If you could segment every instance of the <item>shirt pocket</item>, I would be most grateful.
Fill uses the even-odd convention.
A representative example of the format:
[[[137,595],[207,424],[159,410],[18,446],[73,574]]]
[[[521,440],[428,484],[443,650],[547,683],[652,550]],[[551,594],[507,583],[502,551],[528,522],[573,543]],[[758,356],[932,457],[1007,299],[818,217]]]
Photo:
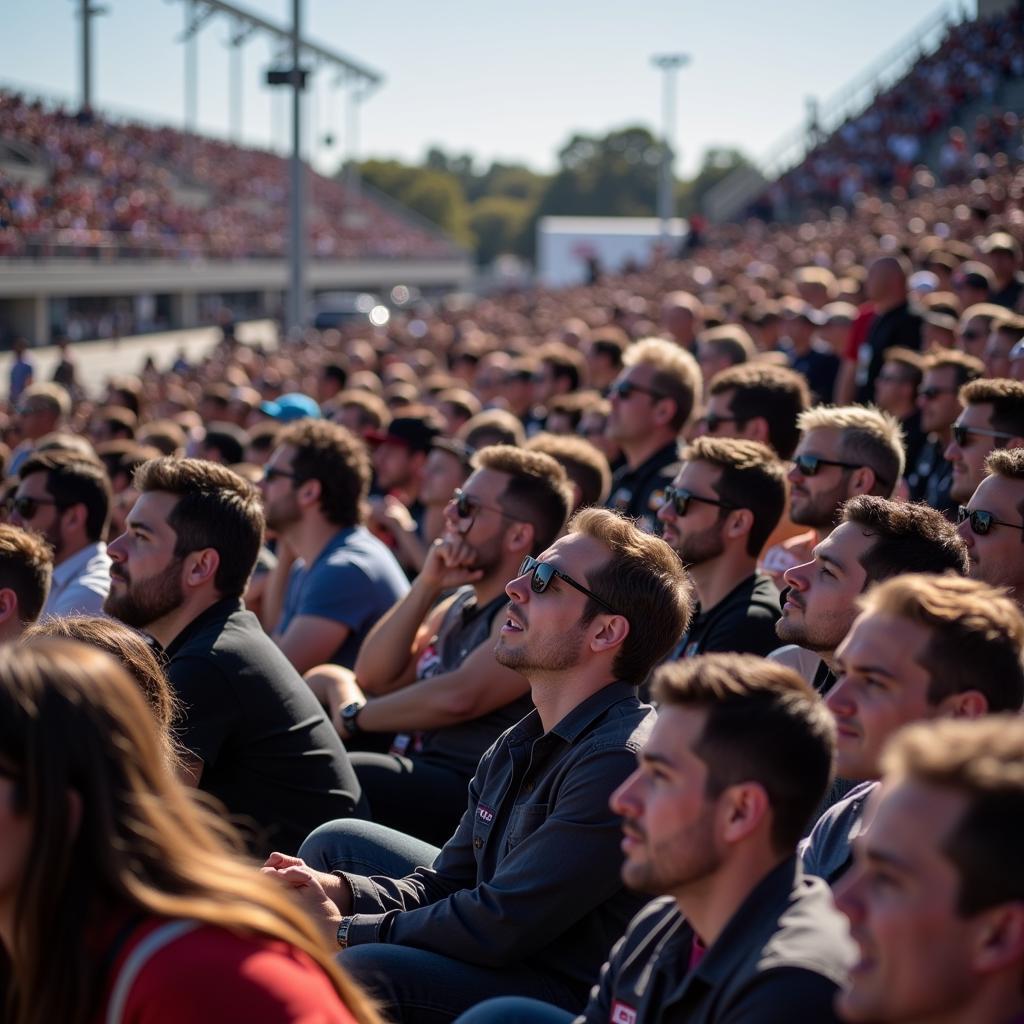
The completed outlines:
[[[545,805],[529,804],[523,804],[514,808],[510,816],[507,834],[506,850],[510,852],[536,831],[546,820],[548,813],[548,809]]]

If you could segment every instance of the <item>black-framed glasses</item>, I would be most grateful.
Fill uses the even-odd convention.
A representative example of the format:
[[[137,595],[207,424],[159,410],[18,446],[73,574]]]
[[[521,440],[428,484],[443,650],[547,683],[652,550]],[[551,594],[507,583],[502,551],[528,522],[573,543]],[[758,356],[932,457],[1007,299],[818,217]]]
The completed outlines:
[[[944,388],[933,386],[923,387],[918,389],[918,396],[930,401],[942,394],[954,394],[958,392],[959,388]]]
[[[998,439],[1007,440],[1011,439],[1014,435],[1010,433],[980,428],[970,427],[959,424],[954,424],[951,429],[952,438],[958,446],[963,447],[967,445],[970,435],[990,437]]]
[[[856,469],[863,468],[861,464],[829,459],[814,455],[802,454],[794,457],[792,461],[793,466],[805,477],[812,477],[816,475],[822,466],[835,466],[847,469]]]
[[[645,394],[655,399],[661,399],[667,397],[663,392],[641,385],[629,380],[622,380],[612,383],[609,387],[607,393],[609,398],[616,396],[623,400],[627,400],[635,393]]]
[[[966,520],[969,521],[971,530],[975,535],[986,536],[991,530],[992,526],[997,525],[1005,526],[1022,531],[1022,542],[1024,542],[1024,525],[1010,523],[996,519],[991,512],[979,509],[971,510],[966,506],[960,505],[958,509],[958,523],[962,523]]]
[[[262,478],[265,483],[269,483],[278,478],[296,480],[298,476],[293,472],[270,466],[265,466]]]
[[[695,501],[728,510],[739,507],[733,504],[716,499],[698,495],[684,488],[676,488],[670,486],[665,489],[664,493],[663,506],[671,506],[677,516],[682,517],[686,515],[690,501]]]
[[[506,518],[515,518],[498,507],[485,504],[475,497],[466,493],[462,488],[455,488],[451,500],[457,516],[460,520],[469,521],[474,520],[477,513],[482,510],[493,511]]]
[[[15,496],[9,500],[9,508],[15,512],[24,520],[30,520],[36,515],[40,507],[47,506],[54,506],[59,507],[59,503],[53,499],[24,496]]]
[[[612,614],[619,614],[610,604],[568,575],[560,571],[550,563],[540,561],[530,556],[526,556],[521,564],[518,575],[532,574],[530,587],[533,593],[541,594],[546,591],[552,580],[556,577],[593,600],[599,604]]]
[[[703,424],[709,434],[715,433],[720,425],[727,422],[738,422],[740,418],[736,416],[725,416],[714,413],[708,413],[699,418],[699,423]]]

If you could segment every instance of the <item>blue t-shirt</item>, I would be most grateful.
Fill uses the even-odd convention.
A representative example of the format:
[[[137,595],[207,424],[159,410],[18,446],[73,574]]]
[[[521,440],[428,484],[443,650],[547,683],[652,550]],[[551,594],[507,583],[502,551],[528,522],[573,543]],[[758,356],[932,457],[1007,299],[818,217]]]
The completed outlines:
[[[342,529],[328,543],[308,569],[301,560],[296,562],[290,575],[278,631],[283,634],[294,617],[315,616],[345,624],[351,630],[345,641],[329,660],[348,668],[352,667],[364,638],[379,618],[409,590],[409,583],[397,560],[388,548],[362,526]]]

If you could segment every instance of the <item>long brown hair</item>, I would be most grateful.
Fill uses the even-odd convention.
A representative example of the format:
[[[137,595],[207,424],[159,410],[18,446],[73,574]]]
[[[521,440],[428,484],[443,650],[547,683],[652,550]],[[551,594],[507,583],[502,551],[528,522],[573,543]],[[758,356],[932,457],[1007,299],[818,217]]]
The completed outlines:
[[[163,917],[196,919],[241,934],[274,937],[304,952],[323,970],[348,1008],[361,1024],[375,1024],[379,1019],[369,1002],[335,964],[310,920],[240,855],[241,839],[172,776],[161,753],[152,716],[138,688],[120,665],[98,649],[63,640],[39,639],[22,646],[7,646],[0,661],[0,767],[15,780],[14,813],[25,815],[31,825],[31,851],[16,897],[6,1018],[16,1024],[84,1024],[94,1014],[103,983],[87,934],[112,912],[125,908]]]

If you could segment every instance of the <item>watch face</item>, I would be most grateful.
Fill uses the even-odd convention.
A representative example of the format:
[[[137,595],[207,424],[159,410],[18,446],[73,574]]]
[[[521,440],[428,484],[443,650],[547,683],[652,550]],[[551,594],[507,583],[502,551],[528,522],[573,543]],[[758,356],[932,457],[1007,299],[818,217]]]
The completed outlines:
[[[347,720],[353,718],[358,714],[362,707],[362,704],[358,702],[353,702],[346,706],[342,711],[342,718]]]

